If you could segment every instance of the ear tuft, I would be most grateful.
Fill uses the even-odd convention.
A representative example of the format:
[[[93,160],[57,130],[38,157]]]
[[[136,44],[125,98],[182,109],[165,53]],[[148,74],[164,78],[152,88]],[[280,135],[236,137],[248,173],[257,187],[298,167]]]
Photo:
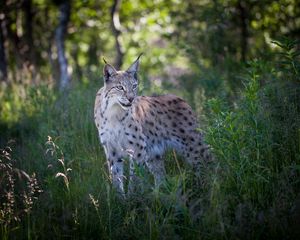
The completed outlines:
[[[108,82],[111,76],[117,73],[117,72],[113,66],[109,64],[106,63],[105,67],[104,65],[103,73],[105,82]],[[106,62],[105,59],[104,61]]]
[[[108,64],[104,57],[102,58],[105,64]]]
[[[140,58],[144,53],[142,53],[144,52],[140,53],[136,61],[138,61]]]
[[[128,68],[126,72],[127,72],[133,75],[134,78],[137,79],[137,74],[139,67],[139,60],[143,53],[141,53],[131,66]]]

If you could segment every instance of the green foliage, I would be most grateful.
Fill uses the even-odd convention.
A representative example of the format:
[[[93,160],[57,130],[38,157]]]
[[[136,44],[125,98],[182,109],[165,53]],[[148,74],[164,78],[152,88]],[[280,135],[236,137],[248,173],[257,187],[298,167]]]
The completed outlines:
[[[14,213],[20,221],[11,222],[8,218],[2,218],[0,223],[2,238],[75,238],[126,239],[159,239],[163,236],[168,239],[210,239],[239,238],[243,239],[264,238],[291,238],[296,236],[298,210],[300,153],[299,60],[294,42],[278,43],[281,49],[274,57],[274,62],[254,61],[249,63],[241,76],[244,86],[240,91],[237,98],[233,98],[228,87],[227,76],[220,72],[207,69],[199,74],[198,86],[192,78],[183,78],[181,85],[187,89],[183,94],[197,109],[202,111],[207,127],[202,127],[206,132],[206,140],[212,147],[216,161],[203,166],[201,179],[196,179],[190,170],[171,152],[166,155],[168,174],[166,182],[159,188],[154,188],[152,177],[145,168],[138,169],[138,174],[143,183],[136,193],[126,199],[120,198],[111,187],[104,155],[99,143],[96,129],[93,122],[93,112],[94,96],[99,84],[80,84],[73,86],[71,91],[63,95],[48,87],[26,87],[15,84],[1,91],[2,101],[2,109],[8,102],[13,108],[5,108],[5,114],[1,116],[2,129],[7,138],[16,139],[17,144],[13,154],[16,161],[15,168],[23,169],[39,181],[39,186],[43,191],[31,205],[26,214],[20,214],[25,208],[20,204],[14,206]],[[17,198],[18,194],[16,189],[11,195]],[[196,89],[201,84],[202,90]],[[18,96],[22,90],[24,95]]]
[[[0,236],[4,239],[60,239],[64,238],[89,239],[295,239],[299,236],[300,197],[300,89],[299,42],[288,38],[299,39],[300,9],[296,0],[261,1],[231,0],[190,0],[186,1],[172,0],[133,0],[123,1],[118,12],[121,26],[119,39],[124,55],[123,70],[142,52],[140,74],[140,95],[174,93],[186,99],[196,111],[201,122],[200,129],[206,132],[206,140],[212,147],[216,161],[203,166],[201,178],[195,178],[191,170],[171,151],[165,156],[168,172],[167,181],[159,188],[153,188],[153,178],[146,169],[141,167],[136,169],[142,183],[137,192],[127,199],[120,199],[111,186],[104,154],[99,142],[96,129],[93,122],[93,107],[96,90],[103,85],[101,57],[105,56],[111,64],[116,56],[116,40],[111,28],[111,13],[112,1],[71,1],[71,14],[65,38],[65,51],[72,77],[72,86],[64,93],[58,93],[54,86],[59,78],[55,32],[58,23],[59,1],[32,0],[24,1],[11,0],[3,2],[0,17],[1,24],[0,41],[4,48],[5,58],[0,54],[0,65],[7,61],[8,75],[0,86]],[[12,151],[6,146],[12,139],[16,143]]]
[[[230,219],[224,219],[227,215],[235,216],[236,224],[243,224],[248,221],[247,225],[241,227],[238,231],[245,237],[262,236],[269,230],[268,236],[279,236],[285,232],[284,226],[279,225],[271,230],[271,226],[276,224],[273,219],[287,213],[290,204],[295,204],[300,183],[294,179],[299,178],[298,166],[300,162],[299,153],[300,140],[299,135],[300,124],[299,99],[299,84],[295,85],[293,81],[299,78],[299,67],[288,74],[283,74],[288,69],[292,69],[299,64],[299,58],[290,58],[291,54],[290,50],[294,48],[293,42],[289,42],[280,54],[287,59],[281,67],[269,69],[264,63],[257,61],[252,62],[249,66],[248,74],[245,78],[245,87],[241,99],[233,110],[229,108],[219,99],[211,99],[208,103],[211,110],[210,123],[207,132],[207,140],[213,148],[217,159],[216,167],[212,176],[213,181],[212,188],[212,209],[221,209],[222,213],[216,211],[213,219],[214,223],[221,221],[226,222],[218,231],[225,233],[235,231]],[[260,229],[257,233],[246,232],[248,227]],[[271,74],[271,82],[265,82],[265,73]],[[269,213],[271,209],[276,210],[277,217]]]
[[[266,1],[224,0],[207,1],[203,0],[192,0],[188,1],[166,0],[147,1],[143,0],[122,1],[119,14],[120,18],[120,42],[124,55],[124,67],[128,66],[139,53],[144,52],[143,61],[144,72],[151,77],[156,77],[166,71],[166,65],[184,69],[193,74],[200,68],[213,66],[223,70],[237,70],[240,63],[257,56],[267,57],[273,50],[270,39],[276,39],[283,36],[297,39],[299,30],[299,9],[295,0]],[[26,4],[20,4],[15,0],[3,4],[4,13],[3,18],[6,23],[7,32],[4,36],[9,80],[25,82],[25,75],[30,83],[50,81],[54,83],[59,77],[59,67],[57,61],[56,45],[54,36],[58,21],[58,13],[59,9],[56,1],[50,3],[44,0],[31,0],[31,9],[26,8]],[[115,41],[111,28],[111,12],[112,2],[104,1],[89,1],[71,1],[71,15],[65,39],[66,54],[72,74],[73,80],[88,82],[91,74],[99,76],[101,71],[99,66],[103,55],[113,64],[116,53]],[[228,78],[235,85],[238,81]],[[31,13],[30,18],[25,17]]]
[[[27,174],[25,171],[21,170],[16,167],[16,161],[12,157],[12,150],[11,146],[7,146],[3,149],[0,149],[0,187],[0,198],[1,202],[0,209],[0,233],[1,239],[8,239],[11,230],[16,226],[20,225],[21,220],[25,217],[29,219],[31,211],[38,198],[39,193],[42,193],[34,172],[32,175]],[[30,231],[30,226],[28,226],[28,231]]]

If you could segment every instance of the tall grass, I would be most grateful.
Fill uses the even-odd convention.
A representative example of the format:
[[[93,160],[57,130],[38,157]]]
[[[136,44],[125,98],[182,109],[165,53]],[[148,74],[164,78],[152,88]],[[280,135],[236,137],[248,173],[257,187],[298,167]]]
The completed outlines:
[[[9,158],[15,160],[12,169],[20,169],[36,179],[36,183],[42,191],[35,192],[35,198],[26,214],[18,214],[18,221],[13,221],[4,214],[0,215],[1,237],[5,239],[59,239],[63,238],[88,239],[217,239],[234,238],[238,239],[291,238],[297,236],[297,217],[299,212],[300,126],[300,86],[299,63],[295,43],[278,43],[282,49],[279,60],[274,55],[274,62],[254,61],[247,66],[242,77],[243,85],[237,98],[227,97],[232,93],[221,93],[213,99],[213,90],[206,80],[200,92],[205,105],[199,104],[196,94],[189,99],[193,105],[202,109],[207,121],[206,140],[212,147],[216,161],[203,167],[201,179],[195,179],[190,169],[172,151],[166,155],[168,174],[165,184],[160,188],[154,188],[153,179],[146,169],[137,169],[144,185],[138,191],[126,200],[119,198],[110,184],[105,159],[93,121],[94,97],[98,87],[93,84],[76,86],[64,97],[47,86],[35,87],[12,85],[1,89],[1,145],[4,147],[10,138],[16,141]],[[9,188],[2,188],[6,183],[1,180],[1,189],[8,189],[1,192],[1,214],[9,201],[3,197],[9,192]],[[219,93],[226,83],[221,83],[215,80]],[[23,211],[24,207],[20,201],[13,209]],[[11,191],[16,198],[19,191]],[[1,169],[1,176],[8,170]],[[213,70],[210,76],[214,76]]]
[[[269,65],[260,61],[255,61],[249,64],[247,73],[244,77],[245,86],[240,99],[235,105],[234,109],[227,106],[219,99],[212,99],[207,103],[211,109],[210,124],[207,131],[207,141],[213,146],[217,161],[211,181],[211,206],[214,217],[209,215],[208,224],[223,223],[213,232],[218,231],[222,234],[230,234],[235,233],[244,238],[262,238],[267,236],[273,238],[277,236],[290,237],[292,233],[287,230],[291,220],[289,213],[299,194],[299,167],[300,137],[299,133],[300,125],[300,76],[293,66],[300,65],[294,57],[298,56],[294,47],[281,45],[285,51],[279,54],[286,60],[283,65]],[[286,72],[292,66],[293,71]]]

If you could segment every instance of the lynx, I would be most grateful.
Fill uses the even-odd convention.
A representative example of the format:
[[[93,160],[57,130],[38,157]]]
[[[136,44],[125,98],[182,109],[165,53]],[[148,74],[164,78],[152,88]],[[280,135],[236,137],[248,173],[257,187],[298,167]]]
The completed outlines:
[[[154,177],[155,185],[159,185],[163,180],[166,173],[162,156],[167,149],[173,149],[180,154],[194,167],[195,171],[199,171],[199,166],[201,161],[206,161],[211,159],[209,148],[203,141],[203,136],[197,129],[198,126],[196,118],[190,106],[182,99],[174,95],[169,94],[160,96],[138,96],[138,82],[139,56],[133,64],[125,71],[118,71],[111,65],[106,63],[103,70],[104,80],[104,85],[98,92],[96,96],[94,111],[95,122],[98,129],[100,140],[104,148],[112,182],[119,192],[124,193],[124,177],[123,173],[124,163],[124,159],[129,158],[130,164],[130,170],[129,187],[131,187],[134,177],[134,172],[135,164],[140,165],[146,165]]]

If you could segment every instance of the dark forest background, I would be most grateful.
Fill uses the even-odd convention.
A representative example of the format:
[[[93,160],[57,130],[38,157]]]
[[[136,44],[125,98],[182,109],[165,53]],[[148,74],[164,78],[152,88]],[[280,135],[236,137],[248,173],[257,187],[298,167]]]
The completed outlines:
[[[300,63],[300,2],[296,0],[153,0],[70,1],[48,0],[1,0],[0,5],[0,232],[1,239],[182,239],[295,239],[300,236]],[[103,84],[102,73],[103,57],[118,69],[126,69],[140,53],[143,53],[139,75],[139,95],[173,93],[185,98],[196,112],[200,122],[199,129],[205,133],[206,142],[211,145],[216,161],[202,167],[201,179],[197,179],[190,168],[172,151],[165,156],[168,167],[167,181],[158,189],[154,187],[152,177],[145,168],[136,170],[143,183],[140,190],[125,200],[120,199],[110,186],[105,157],[99,142],[93,120],[94,95]]]

